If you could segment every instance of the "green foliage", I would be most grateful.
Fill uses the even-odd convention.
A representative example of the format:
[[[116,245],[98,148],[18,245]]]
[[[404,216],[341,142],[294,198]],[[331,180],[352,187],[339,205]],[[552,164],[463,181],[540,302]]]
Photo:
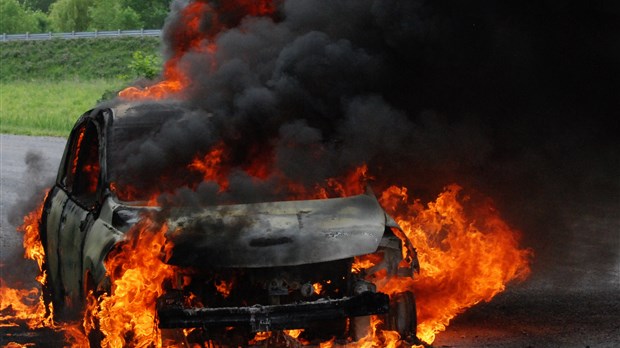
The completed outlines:
[[[136,29],[143,28],[144,24],[141,19],[139,14],[132,8],[123,5],[123,0],[94,0],[93,6],[89,10],[89,15],[91,20],[90,29],[96,30]]]
[[[56,0],[21,0],[21,3],[27,8],[36,11],[41,11],[42,13],[46,13],[49,11],[50,5]]]
[[[93,4],[89,10],[89,15],[91,22],[91,28],[99,30],[134,29],[144,28],[151,29],[161,28],[168,13],[170,0],[92,0]]]
[[[162,28],[169,9],[170,0],[0,0],[0,32],[9,33],[22,33],[29,32],[34,33],[51,31],[62,32],[94,30],[124,30],[145,28],[150,29]]]
[[[117,90],[123,87],[123,83],[116,80],[94,80],[90,81],[70,80],[52,82],[40,81],[24,81],[0,82],[0,112],[2,116],[2,122],[0,122],[0,132],[5,133],[41,135],[67,136],[78,117],[86,111],[94,107],[103,92],[107,90]]]
[[[0,33],[5,33],[9,34],[16,33],[24,33],[28,32],[32,33],[41,32],[45,29],[43,24],[40,21],[41,16],[45,17],[45,15],[40,12],[33,11],[26,8],[16,0],[0,0]]]
[[[166,17],[169,11],[170,4],[171,0],[123,0],[124,5],[131,8],[139,13],[146,29],[151,29],[162,28]]]
[[[137,50],[144,52],[145,56],[158,54],[160,42],[159,38],[141,37],[134,38],[100,38],[69,40],[59,39],[39,41],[16,41],[3,43],[0,52],[0,81],[37,80],[48,80],[57,81],[71,79],[87,80],[94,79],[116,79],[120,76],[132,76],[135,72],[128,66],[133,62],[132,54]]]
[[[135,77],[144,77],[148,79],[152,79],[159,75],[161,71],[162,66],[162,62],[159,56],[152,54],[145,54],[141,51],[135,51],[132,55],[132,60],[128,67],[132,72]]]
[[[117,97],[119,92],[122,90],[115,87],[113,88],[104,90],[101,96],[97,101],[97,103],[101,103],[102,102],[111,100]]]
[[[72,31],[84,31],[88,29],[90,20],[88,13],[89,8],[92,4],[93,0],[59,0],[52,4],[49,15],[52,27],[55,31],[65,32]]]
[[[32,15],[35,20],[37,24],[37,30],[32,32],[36,32],[40,33],[47,32],[51,31],[51,22],[48,16],[44,13],[38,10],[34,12],[33,11]]]

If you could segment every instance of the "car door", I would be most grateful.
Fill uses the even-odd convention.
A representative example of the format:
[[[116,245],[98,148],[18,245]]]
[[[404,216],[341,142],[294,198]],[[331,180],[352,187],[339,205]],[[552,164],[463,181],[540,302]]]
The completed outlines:
[[[63,294],[61,299],[56,298],[56,302],[60,302],[61,306],[59,316],[66,318],[71,318],[79,313],[82,301],[82,246],[87,230],[91,226],[99,206],[101,172],[100,159],[100,144],[99,127],[93,119],[86,117],[83,122],[77,125],[72,133],[59,177],[58,186],[59,190],[55,190],[52,198],[52,209],[47,219],[48,232],[48,249],[51,253],[48,257],[50,272],[50,279],[55,294]],[[49,235],[55,230],[57,231],[56,238]]]

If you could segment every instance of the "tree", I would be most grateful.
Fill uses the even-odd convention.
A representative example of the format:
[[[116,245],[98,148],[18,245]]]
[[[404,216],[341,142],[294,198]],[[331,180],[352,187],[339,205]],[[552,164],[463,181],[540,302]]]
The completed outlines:
[[[161,73],[162,65],[161,59],[157,56],[153,54],[145,54],[141,51],[135,51],[132,55],[132,60],[128,67],[132,72],[135,77],[144,77],[148,79],[153,79]]]
[[[171,0],[122,0],[124,5],[131,8],[140,14],[145,29],[155,29],[162,28],[166,17],[169,11],[170,4]]]
[[[34,11],[41,11],[42,13],[46,13],[49,11],[50,5],[55,1],[53,0],[20,0],[20,1],[24,6],[25,8],[30,9]]]
[[[52,26],[52,28],[58,31],[83,31],[88,29],[89,23],[89,17],[88,10],[92,3],[92,0],[59,0],[52,4],[50,10],[50,19]]]
[[[32,19],[33,18],[36,23],[37,27],[37,32],[47,32],[51,30],[51,23],[49,18],[46,14],[39,10],[35,10],[37,11],[31,12]]]
[[[123,0],[94,0],[92,7],[89,9],[90,25],[90,29],[97,30],[135,29],[143,28],[144,25],[138,13],[133,9],[123,5]]]
[[[45,15],[39,12],[39,13],[28,10],[16,0],[0,0],[0,33],[5,33],[10,34],[15,33],[38,32],[42,32],[42,28],[39,22],[38,18],[44,17]]]

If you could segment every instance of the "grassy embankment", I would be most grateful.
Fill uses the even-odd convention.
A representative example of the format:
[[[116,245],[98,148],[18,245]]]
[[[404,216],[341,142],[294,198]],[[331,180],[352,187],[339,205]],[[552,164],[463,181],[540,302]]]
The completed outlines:
[[[18,134],[66,136],[77,118],[84,112],[93,107],[106,91],[119,90],[131,82],[132,76],[128,66],[132,59],[132,53],[139,50],[149,54],[157,53],[159,49],[159,38],[99,38],[91,39],[32,41],[0,43],[0,132]]]

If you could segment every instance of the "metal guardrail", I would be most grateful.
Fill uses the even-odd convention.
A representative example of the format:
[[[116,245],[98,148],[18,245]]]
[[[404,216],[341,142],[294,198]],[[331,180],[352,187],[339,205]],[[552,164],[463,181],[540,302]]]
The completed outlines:
[[[147,30],[142,29],[138,30],[127,30],[105,31],[83,32],[52,33],[54,32],[30,34],[32,33],[18,34],[7,34],[5,33],[0,36],[0,42],[15,41],[34,40],[67,39],[92,38],[126,37],[157,37],[161,36],[162,30],[160,29],[151,29]]]

